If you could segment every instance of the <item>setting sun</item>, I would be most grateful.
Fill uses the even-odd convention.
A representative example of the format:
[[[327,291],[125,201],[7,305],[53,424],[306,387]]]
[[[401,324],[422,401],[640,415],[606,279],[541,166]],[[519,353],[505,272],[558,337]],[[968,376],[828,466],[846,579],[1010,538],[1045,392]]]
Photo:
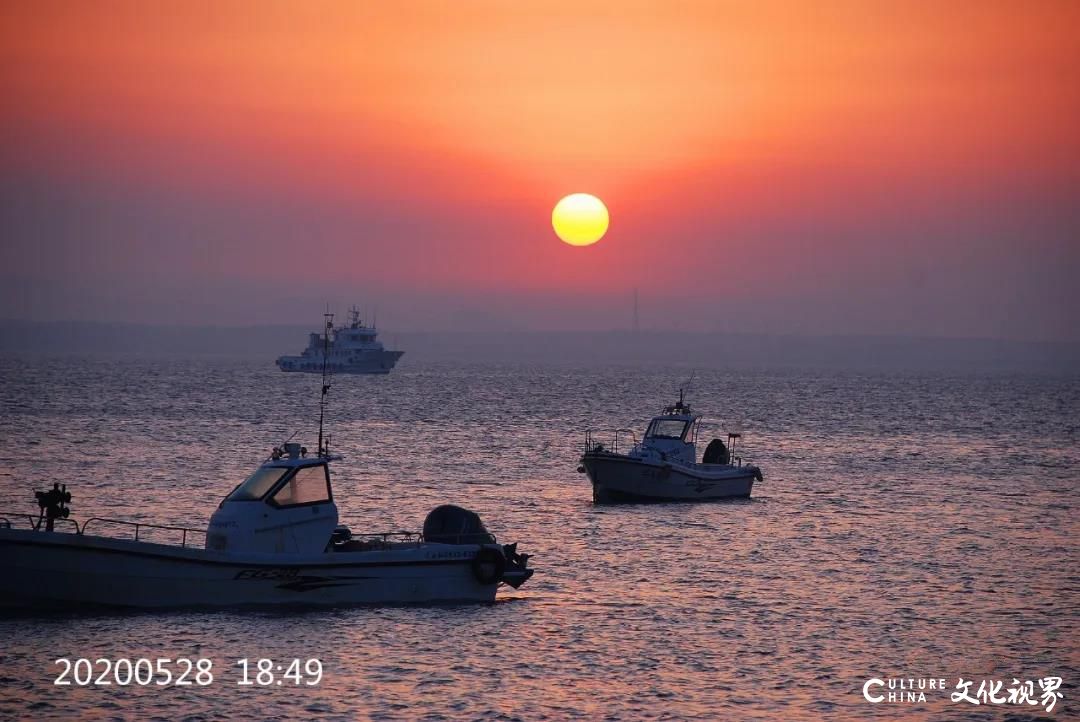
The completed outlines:
[[[593,195],[582,193],[575,193],[562,198],[555,206],[552,213],[552,225],[558,237],[569,245],[578,246],[586,246],[595,243],[605,235],[609,225],[609,216],[607,208],[602,201]]]

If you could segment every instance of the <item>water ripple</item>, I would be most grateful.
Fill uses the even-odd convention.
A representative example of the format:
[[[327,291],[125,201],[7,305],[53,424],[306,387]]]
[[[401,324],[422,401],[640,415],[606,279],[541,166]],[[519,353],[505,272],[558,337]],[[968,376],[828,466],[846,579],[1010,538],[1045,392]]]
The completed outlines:
[[[1080,617],[1080,578],[1077,574],[1080,386],[1074,378],[699,371],[693,401],[723,429],[738,426],[746,436],[742,454],[764,466],[765,478],[749,503],[593,508],[584,478],[574,472],[584,429],[640,427],[685,376],[685,371],[405,364],[387,378],[335,378],[330,416],[335,447],[345,455],[334,482],[343,517],[355,529],[416,529],[431,506],[457,501],[477,510],[496,534],[534,556],[537,577],[491,606],[111,615],[0,620],[0,718],[253,719],[289,718],[411,720],[718,719],[984,719],[982,711],[939,702],[903,708],[867,705],[859,690],[868,676],[1078,677],[1074,630]],[[0,432],[5,440],[0,507],[28,509],[30,488],[61,480],[73,485],[76,516],[107,515],[201,526],[221,495],[293,431],[312,437],[317,380],[246,362],[0,358]],[[55,688],[55,658],[60,657],[208,657],[215,661],[215,683],[195,688]],[[303,689],[239,687],[236,659],[321,659],[326,673],[320,686]],[[1076,687],[1068,687],[1065,705],[1075,710]]]

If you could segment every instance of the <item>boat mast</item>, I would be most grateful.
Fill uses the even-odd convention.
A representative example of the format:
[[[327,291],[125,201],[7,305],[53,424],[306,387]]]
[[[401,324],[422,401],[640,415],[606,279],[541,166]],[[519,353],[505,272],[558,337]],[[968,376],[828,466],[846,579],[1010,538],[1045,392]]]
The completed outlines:
[[[327,382],[329,343],[329,337],[333,328],[333,314],[328,312],[324,314],[325,323],[323,345],[322,383],[321,387],[320,408],[318,439],[318,455],[323,456],[328,455],[328,448],[324,448],[324,420],[327,397],[331,385]]]
[[[632,326],[632,331],[636,336],[639,332],[639,315],[638,292],[636,286],[633,290],[633,303]]]
[[[679,402],[681,406],[684,401],[684,390],[688,391],[691,390],[696,374],[696,369],[691,371],[692,372],[689,378],[679,387],[680,398]]]

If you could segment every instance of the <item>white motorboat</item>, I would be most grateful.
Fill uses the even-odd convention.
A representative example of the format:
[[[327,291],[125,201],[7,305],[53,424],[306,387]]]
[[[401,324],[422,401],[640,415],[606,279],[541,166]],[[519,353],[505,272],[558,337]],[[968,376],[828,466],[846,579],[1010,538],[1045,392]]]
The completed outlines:
[[[697,463],[696,448],[699,419],[684,402],[681,389],[679,401],[652,419],[642,439],[638,441],[631,430],[614,431],[614,441],[610,449],[597,441],[591,431],[586,433],[585,449],[578,471],[587,475],[592,484],[594,503],[668,501],[691,501],[750,496],[754,481],[763,479],[760,469],[734,456],[735,446],[742,434],[730,433],[726,445],[721,439],[713,439],[706,449],[701,462]],[[620,454],[619,444],[628,434],[632,440],[631,449]]]
[[[330,464],[341,457],[330,454],[322,433],[326,396],[330,387],[324,374],[317,451],[313,456],[299,443],[285,443],[220,502],[205,530],[92,517],[80,524],[69,517],[70,492],[56,483],[50,492],[37,492],[38,515],[0,514],[0,607],[30,610],[59,607],[81,610],[96,606],[144,609],[249,605],[325,605],[462,602],[493,602],[500,585],[518,587],[531,577],[527,555],[517,553],[516,544],[500,545],[475,513],[456,506],[441,505],[428,514],[421,533],[355,534],[340,523],[330,477]],[[29,520],[18,528],[19,517]]]
[[[0,607],[26,609],[103,606],[147,609],[247,605],[323,605],[494,601],[499,585],[521,586],[532,574],[527,556],[516,553],[516,545],[499,545],[474,513],[455,506],[439,506],[427,516],[422,533],[354,534],[340,524],[331,486],[329,464],[337,458],[326,453],[309,456],[301,445],[290,442],[222,500],[206,531],[93,517],[80,524],[68,518],[66,503],[71,493],[57,487],[39,495],[40,514],[25,528],[17,528],[16,515],[0,515]],[[171,534],[175,543],[145,540]],[[106,534],[111,529],[124,531],[126,535]]]
[[[358,374],[388,374],[405,352],[386,349],[382,342],[378,341],[376,328],[365,324],[360,318],[359,310],[355,306],[350,309],[348,322],[340,326],[333,325],[333,314],[325,314],[326,319],[322,333],[310,333],[307,347],[298,355],[282,356],[275,362],[281,371],[292,372],[321,373],[325,370],[331,373]]]

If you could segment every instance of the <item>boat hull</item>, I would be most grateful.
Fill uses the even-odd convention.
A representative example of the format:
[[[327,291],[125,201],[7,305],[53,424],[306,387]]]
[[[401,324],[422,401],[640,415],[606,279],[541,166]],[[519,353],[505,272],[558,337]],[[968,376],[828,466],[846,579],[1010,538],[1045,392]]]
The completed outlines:
[[[383,351],[365,352],[351,358],[348,362],[330,359],[327,363],[326,368],[327,372],[338,374],[386,374],[390,372],[404,353],[403,351]],[[282,356],[277,359],[276,364],[281,371],[288,372],[313,373],[322,373],[323,369],[322,357],[321,356]]]
[[[582,465],[593,486],[593,499],[595,503],[675,501],[695,501],[750,497],[755,479],[760,479],[760,471],[754,466],[706,465],[690,466],[639,459],[608,452],[591,452],[583,456]]]
[[[213,551],[67,533],[0,529],[0,607],[20,609],[110,607],[149,609],[259,605],[340,605],[493,602],[499,582],[483,584],[478,581],[472,565],[482,545],[420,544],[407,549],[357,552],[330,552],[317,555],[255,555],[231,556]]]

